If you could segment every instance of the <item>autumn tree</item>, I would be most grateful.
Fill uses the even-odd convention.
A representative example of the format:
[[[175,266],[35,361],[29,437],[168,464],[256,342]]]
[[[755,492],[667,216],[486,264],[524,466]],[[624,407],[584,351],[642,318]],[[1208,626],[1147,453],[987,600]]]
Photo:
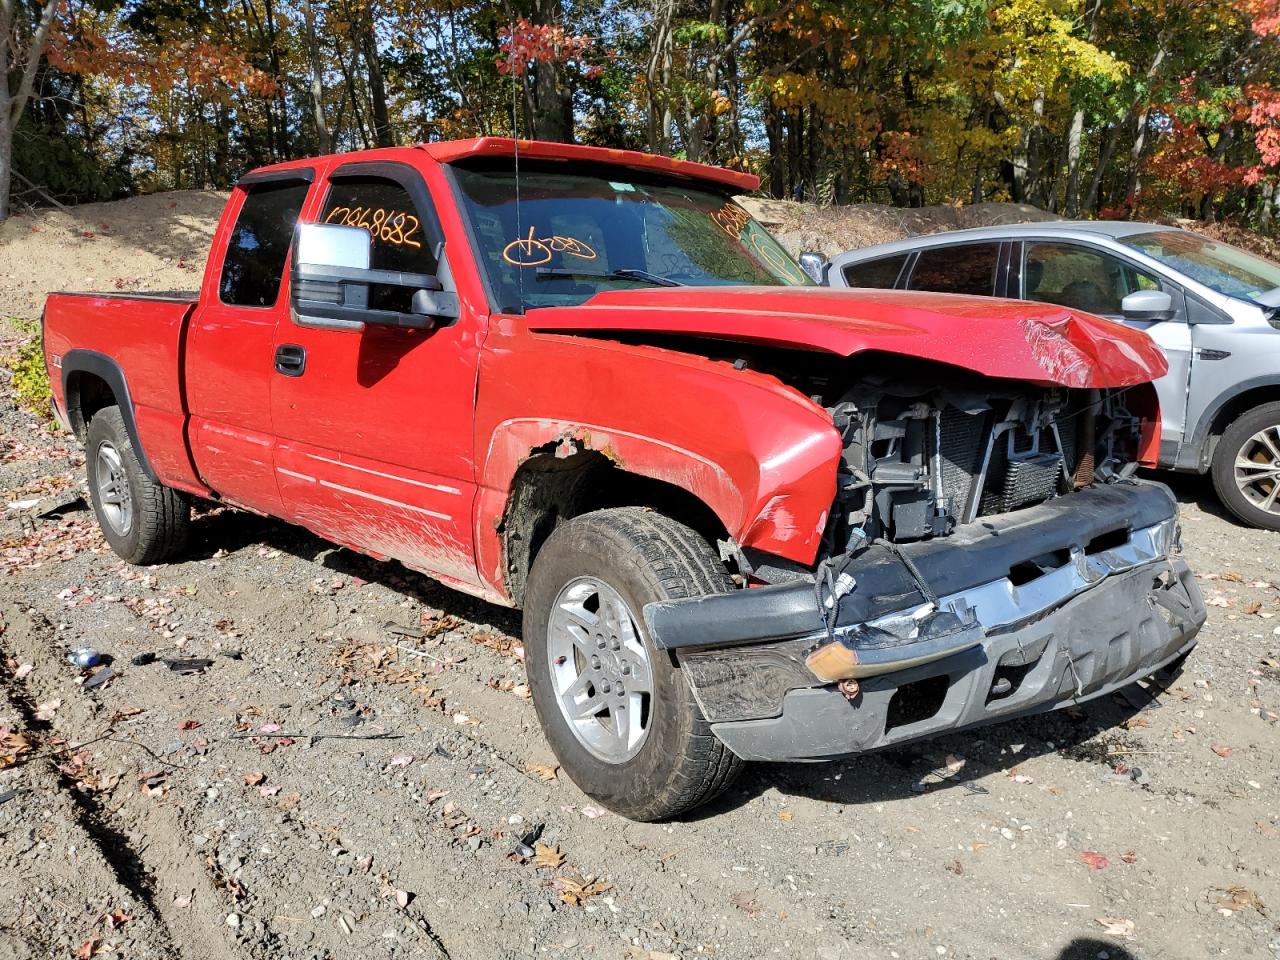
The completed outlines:
[[[31,97],[35,78],[51,36],[59,0],[46,0],[34,9],[18,0],[0,0],[0,221],[7,219],[13,174],[12,166],[14,133]]]

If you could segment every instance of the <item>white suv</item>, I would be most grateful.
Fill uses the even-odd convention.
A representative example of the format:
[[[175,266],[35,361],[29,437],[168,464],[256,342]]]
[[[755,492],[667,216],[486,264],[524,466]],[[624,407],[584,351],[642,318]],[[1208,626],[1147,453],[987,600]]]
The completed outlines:
[[[878,287],[1006,297],[1053,303],[1084,310],[1145,330],[1165,350],[1170,371],[1157,382],[1162,421],[1159,465],[1173,470],[1211,473],[1220,499],[1238,518],[1253,526],[1280,531],[1280,265],[1180,228],[1132,222],[1063,221],[1002,226],[932,235],[856,250],[840,255],[823,267],[825,282],[834,287]]]

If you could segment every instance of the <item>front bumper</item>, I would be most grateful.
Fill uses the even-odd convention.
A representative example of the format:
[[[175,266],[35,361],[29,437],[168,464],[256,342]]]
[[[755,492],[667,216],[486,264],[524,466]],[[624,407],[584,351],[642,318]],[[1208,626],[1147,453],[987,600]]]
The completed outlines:
[[[878,546],[864,551],[848,569],[855,586],[840,602],[829,634],[811,583],[803,582],[645,607],[645,620],[657,645],[674,651],[713,731],[740,757],[756,760],[806,760],[851,755],[988,722],[1045,711],[1100,696],[1158,670],[1189,651],[1206,617],[1204,602],[1186,564],[1176,557],[1176,505],[1162,484],[1138,483],[1092,488],[1002,517],[981,519],[945,538],[903,546],[898,553]],[[852,652],[860,689],[852,699],[815,675],[805,661],[834,640]],[[936,606],[927,601],[899,553],[907,556],[938,599]]]

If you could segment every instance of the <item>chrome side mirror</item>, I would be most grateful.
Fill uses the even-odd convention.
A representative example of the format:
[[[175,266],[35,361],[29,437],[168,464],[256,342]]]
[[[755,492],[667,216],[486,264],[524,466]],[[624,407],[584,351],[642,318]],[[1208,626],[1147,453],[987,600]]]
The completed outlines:
[[[303,223],[298,225],[294,261],[295,266],[332,267],[361,270],[369,270],[371,263],[371,241],[369,232],[359,227],[314,223]]]
[[[299,325],[327,329],[361,331],[369,324],[431,331],[440,322],[459,318],[460,308],[456,293],[444,291],[440,279],[432,275],[371,269],[372,240],[364,228],[339,225],[302,223],[296,229],[290,286],[293,320]],[[371,307],[370,290],[374,287],[406,288],[412,291],[409,312]]]
[[[1171,295],[1167,292],[1159,290],[1143,290],[1128,294],[1121,302],[1121,311],[1124,319],[1142,322],[1154,322],[1172,320],[1175,315],[1174,303]]]
[[[826,285],[826,270],[828,266],[828,261],[822,254],[811,251],[800,252],[797,261],[799,265],[814,282],[820,285]]]

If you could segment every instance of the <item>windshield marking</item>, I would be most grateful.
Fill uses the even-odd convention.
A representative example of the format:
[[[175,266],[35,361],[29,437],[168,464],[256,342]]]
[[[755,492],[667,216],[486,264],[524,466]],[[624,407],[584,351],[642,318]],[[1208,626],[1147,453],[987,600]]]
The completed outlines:
[[[536,228],[531,226],[527,238],[513,240],[503,248],[502,257],[506,262],[519,267],[539,266],[550,262],[555,252],[585,260],[593,260],[597,258],[597,252],[586,243],[573,237],[560,235],[552,235],[540,238],[535,238]]]
[[[742,231],[750,221],[750,215],[735,203],[727,202],[724,206],[710,213],[711,219],[718,225],[733,239],[738,240]]]

